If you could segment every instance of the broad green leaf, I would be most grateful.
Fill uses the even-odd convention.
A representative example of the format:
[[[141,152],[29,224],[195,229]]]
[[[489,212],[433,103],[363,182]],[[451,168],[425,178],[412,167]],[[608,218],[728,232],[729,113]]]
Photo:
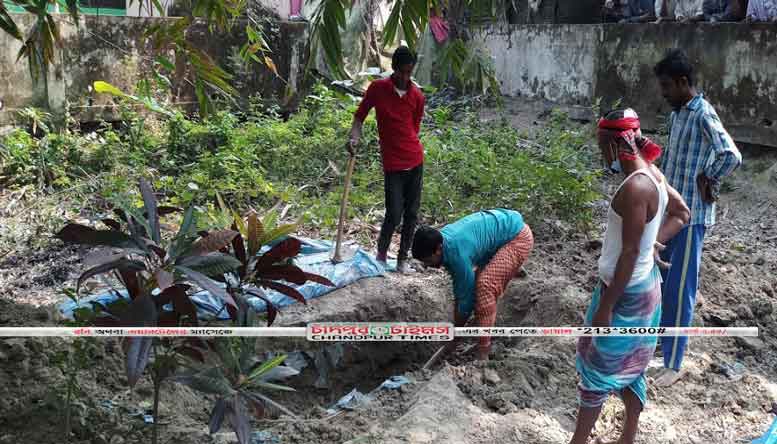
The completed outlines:
[[[179,265],[186,267],[199,272],[209,277],[216,277],[221,276],[240,267],[243,264],[233,256],[217,252],[201,256],[190,256],[180,261]]]
[[[166,69],[170,71],[175,71],[175,65],[166,57],[162,56],[158,56],[156,60],[157,62],[158,63]]]
[[[175,261],[183,254],[190,250],[193,242],[195,241],[196,237],[194,233],[196,222],[196,216],[193,206],[189,206],[185,211],[182,223],[169,251],[170,260]]]
[[[139,182],[139,186],[144,203],[145,211],[149,228],[149,230],[152,240],[158,244],[161,242],[161,234],[159,224],[158,203],[150,184],[142,177]]]
[[[244,220],[240,214],[235,210],[232,210],[234,221],[240,233],[243,237],[247,237],[248,235],[248,229],[246,224]]]
[[[109,83],[104,81],[95,81],[93,85],[94,90],[99,93],[105,93],[120,97],[127,97],[127,94],[126,94],[116,87]]]
[[[261,245],[265,245],[285,236],[292,234],[297,228],[296,224],[285,224],[287,225],[282,225],[265,234],[261,240]]]
[[[286,359],[287,355],[280,355],[270,360],[265,362],[257,368],[251,372],[251,374],[247,377],[246,382],[252,383],[260,377],[269,371],[273,368],[279,365]]]
[[[235,393],[229,382],[218,367],[211,367],[211,368],[188,374],[172,377],[172,381],[185,385],[199,392],[224,396],[229,396]]]
[[[292,392],[297,391],[293,388],[262,381],[256,381],[251,384],[252,387],[259,388],[263,388],[273,390]]]

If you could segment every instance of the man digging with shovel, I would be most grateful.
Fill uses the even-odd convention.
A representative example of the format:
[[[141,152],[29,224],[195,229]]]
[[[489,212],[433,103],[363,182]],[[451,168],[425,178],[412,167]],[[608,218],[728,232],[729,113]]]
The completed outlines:
[[[416,63],[416,57],[407,47],[401,46],[393,53],[392,64],[393,73],[389,78],[373,81],[368,88],[354,116],[348,149],[352,157],[361,137],[363,123],[371,109],[375,107],[384,173],[386,212],[379,238],[376,259],[385,264],[390,243],[397,226],[404,218],[398,255],[397,271],[401,273],[411,272],[407,259],[417,221],[421,198],[424,154],[423,147],[418,137],[424,112],[425,99],[419,88],[412,83],[411,76]]]
[[[533,234],[519,212],[506,209],[492,209],[471,214],[439,230],[425,226],[418,229],[413,244],[413,257],[423,262],[426,266],[438,268],[443,265],[452,276],[455,299],[454,310],[454,322],[456,327],[464,327],[474,310],[475,322],[479,327],[492,327],[496,320],[497,301],[513,278],[519,275],[522,266],[533,247]],[[488,360],[491,345],[491,337],[479,337],[477,360]],[[425,367],[455,346],[455,341],[439,351]]]

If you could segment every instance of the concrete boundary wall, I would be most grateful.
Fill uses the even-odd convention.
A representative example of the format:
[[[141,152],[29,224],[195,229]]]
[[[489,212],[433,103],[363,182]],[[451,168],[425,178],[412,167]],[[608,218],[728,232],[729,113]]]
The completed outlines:
[[[0,31],[0,99],[3,105],[0,111],[0,124],[6,125],[12,123],[18,110],[28,106],[36,106],[60,113],[68,104],[73,115],[83,121],[115,119],[117,109],[111,96],[91,92],[90,87],[94,81],[103,80],[113,84],[125,92],[133,92],[137,83],[150,69],[159,53],[154,51],[145,35],[149,28],[161,20],[173,21],[175,18],[95,17],[83,16],[78,27],[65,20],[59,21],[63,44],[57,51],[55,62],[50,68],[46,81],[33,82],[25,59],[16,60],[21,43]],[[233,34],[214,36],[207,33],[204,25],[194,27],[188,34],[189,41],[209,54],[218,64],[234,74],[233,84],[244,99],[256,94],[264,97],[291,98],[288,105],[293,107],[296,92],[304,89],[302,74],[308,58],[307,35],[307,24],[300,22],[278,22],[268,35],[273,57],[281,78],[262,65],[253,64],[246,69],[235,63],[235,55],[245,41],[244,28],[236,24]],[[172,86],[171,102],[178,104],[197,104],[193,88],[186,80],[186,63],[166,53],[167,57],[176,65],[176,71],[169,76]],[[27,14],[14,14],[14,18],[24,33],[34,24],[33,17]]]
[[[687,25],[668,23],[664,24],[598,25],[512,25],[480,29],[475,38],[491,51],[503,93],[508,96],[548,100],[563,105],[589,106],[600,97],[606,105],[620,98],[623,104],[633,107],[640,113],[645,129],[659,130],[671,111],[661,96],[652,68],[668,48],[683,47],[696,64],[698,87],[716,108],[726,126],[737,141],[777,147],[777,25],[718,24]]]

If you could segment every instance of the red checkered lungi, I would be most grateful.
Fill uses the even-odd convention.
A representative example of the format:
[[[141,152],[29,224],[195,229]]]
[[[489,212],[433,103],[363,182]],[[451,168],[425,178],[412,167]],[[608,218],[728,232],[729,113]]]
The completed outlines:
[[[533,234],[527,224],[515,238],[500,248],[492,258],[479,272],[476,281],[475,321],[479,327],[493,327],[496,319],[497,299],[502,295],[508,284],[518,273],[533,247]],[[479,337],[479,343],[480,349],[490,347],[491,337]]]

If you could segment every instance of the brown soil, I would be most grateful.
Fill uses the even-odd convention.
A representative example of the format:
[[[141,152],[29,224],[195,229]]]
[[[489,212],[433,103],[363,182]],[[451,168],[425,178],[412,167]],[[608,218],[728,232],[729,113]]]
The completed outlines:
[[[574,339],[496,338],[491,360],[485,364],[473,364],[464,347],[430,372],[419,369],[438,344],[330,344],[326,355],[320,344],[282,339],[260,342],[259,350],[308,352],[308,367],[285,383],[299,390],[294,393],[273,394],[273,398],[299,415],[299,419],[275,418],[254,423],[254,430],[268,432],[282,443],[561,443],[569,440],[575,419],[576,377],[574,367]],[[695,323],[702,325],[759,326],[760,338],[692,338],[686,360],[688,375],[670,389],[650,388],[650,403],[642,415],[639,443],[741,443],[762,435],[773,419],[767,412],[777,397],[777,264],[777,200],[769,166],[777,161],[775,154],[747,150],[745,165],[729,183],[718,209],[719,223],[706,237],[701,280],[702,301],[697,308]],[[595,279],[597,244],[585,236],[551,229],[554,221],[535,228],[537,243],[527,266],[528,277],[514,281],[500,302],[499,325],[580,325]],[[52,363],[56,352],[69,347],[64,339],[0,338],[0,443],[64,444],[62,399],[66,378]],[[451,310],[450,281],[441,271],[424,271],[405,278],[393,275],[363,281],[303,306],[290,306],[279,315],[276,325],[302,325],[310,321],[447,320]],[[93,349],[94,364],[77,375],[81,390],[73,402],[73,442],[111,444],[149,442],[150,426],[134,413],[151,408],[151,381],[145,376],[136,389],[128,391],[120,348],[107,339]],[[52,304],[63,300],[61,285],[71,284],[81,269],[82,250],[52,246],[46,250],[13,251],[0,259],[0,325],[52,325],[58,320]],[[208,434],[207,421],[212,399],[198,395],[184,387],[166,384],[161,397],[161,443],[236,443],[227,423],[217,435]],[[397,390],[378,390],[369,404],[333,416],[324,410],[355,387],[366,394],[391,375],[403,375],[413,381]],[[608,402],[594,433],[615,440],[624,410],[615,397]],[[745,375],[733,381],[719,372],[721,364],[743,363]],[[314,360],[338,357],[323,371]],[[662,359],[657,356],[652,365],[659,368]],[[329,373],[322,387],[321,371]],[[613,182],[605,182],[605,190],[612,190]]]

